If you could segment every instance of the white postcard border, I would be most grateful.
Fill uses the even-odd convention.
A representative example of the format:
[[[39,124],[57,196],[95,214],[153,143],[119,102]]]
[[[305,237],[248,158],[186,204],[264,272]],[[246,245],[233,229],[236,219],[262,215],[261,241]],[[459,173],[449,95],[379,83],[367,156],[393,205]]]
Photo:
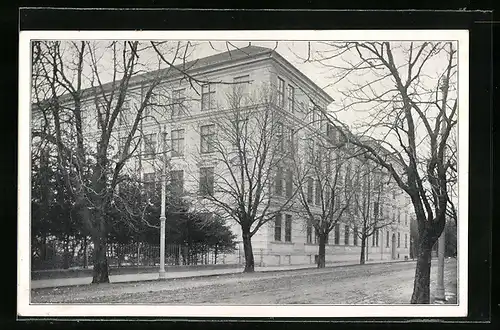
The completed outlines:
[[[107,316],[124,317],[144,316],[149,317],[198,317],[213,318],[236,317],[317,317],[321,318],[382,317],[458,317],[467,315],[468,251],[468,192],[469,80],[469,35],[467,30],[294,30],[222,31],[215,31],[21,31],[19,38],[19,89],[18,184],[18,263],[17,308],[19,316],[39,316],[43,317],[68,316],[78,317],[82,316],[103,317]],[[458,267],[458,305],[333,305],[329,306],[301,305],[223,306],[193,305],[170,306],[164,305],[94,305],[30,304],[30,201],[30,85],[31,75],[30,70],[31,56],[30,41],[44,39],[133,39],[162,40],[166,39],[219,40],[311,40],[457,40],[459,45],[459,144]]]

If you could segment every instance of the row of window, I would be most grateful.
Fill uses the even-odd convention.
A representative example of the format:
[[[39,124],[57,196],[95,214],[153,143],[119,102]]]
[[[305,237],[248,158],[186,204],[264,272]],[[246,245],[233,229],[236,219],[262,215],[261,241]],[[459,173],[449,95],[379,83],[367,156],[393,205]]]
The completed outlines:
[[[274,241],[281,241],[282,233],[282,214],[280,213],[275,216],[274,237]],[[287,214],[285,222],[285,242],[291,242],[292,216]],[[306,244],[313,244],[313,227],[311,223],[308,223],[306,230]],[[334,245],[340,245],[340,226],[338,223],[334,228]],[[350,226],[344,226],[344,245],[350,245]],[[377,230],[372,236],[372,246],[377,247],[379,246],[379,231]],[[358,227],[353,227],[353,245],[358,246]],[[314,244],[317,244],[319,240],[319,233],[315,227]],[[400,248],[400,234],[398,231],[397,236],[397,247]],[[405,248],[408,248],[408,235],[405,233]],[[325,238],[325,244],[328,244],[328,234]],[[389,241],[389,231],[387,231],[387,243]],[[389,243],[385,246],[389,248]]]
[[[169,107],[171,110],[171,118],[177,118],[185,115],[186,88],[172,90],[172,96],[169,102]],[[216,94],[215,85],[207,83],[201,86],[201,111],[213,110],[216,106]],[[242,100],[248,95],[248,89],[247,87],[250,83],[250,78],[248,74],[244,76],[236,77],[233,79],[234,89],[234,94],[238,94],[238,105],[240,105]],[[131,110],[131,101],[125,100],[122,106],[122,110],[119,117],[119,125],[122,126],[127,124],[126,120]],[[162,104],[161,97],[157,94],[152,95],[149,103],[153,106],[156,106]],[[151,107],[146,107],[143,116],[145,121],[148,121],[152,119]]]
[[[202,196],[208,196],[213,195],[214,191],[214,167],[200,167],[199,194]],[[170,172],[170,185],[172,193],[179,196],[183,193],[184,189],[184,170],[174,170]],[[145,190],[149,193],[155,193],[155,186],[156,182],[155,177],[155,173],[145,173],[143,178]]]
[[[295,110],[295,88],[289,83],[285,93],[285,82],[282,78],[278,77],[278,85],[277,94],[278,106],[293,113]],[[250,83],[250,79],[249,75],[246,75],[233,78],[233,95],[232,100],[233,106],[240,106],[245,97],[247,97],[249,92],[248,87]],[[169,104],[172,111],[171,115],[173,119],[185,115],[184,103],[186,99],[186,88],[172,90],[172,97]],[[214,109],[216,105],[215,85],[207,83],[201,86],[201,110],[204,111]],[[126,119],[131,107],[131,102],[127,100],[123,103],[121,115],[119,117],[119,125],[126,125]],[[155,94],[151,96],[150,104],[154,106],[162,103],[160,99],[159,95]],[[143,120],[147,121],[152,119],[151,108],[146,106]]]
[[[214,152],[214,147],[213,143],[215,135],[215,124],[208,124],[200,127],[200,153],[210,153]],[[283,128],[282,124],[278,123],[278,131],[277,136],[278,150],[283,151],[287,150],[292,152],[294,149],[295,131],[289,127],[286,131],[286,134],[283,134]],[[178,129],[176,130],[172,130],[170,135],[171,145],[171,152],[173,157],[182,156],[184,155],[185,143],[185,129]],[[157,151],[157,134],[152,133],[144,135],[144,155],[149,158],[154,157]],[[125,144],[126,137],[122,137],[119,142],[119,148],[122,149]],[[246,125],[238,125],[241,126],[246,127]]]
[[[184,185],[184,170],[174,170],[170,172],[170,191],[175,195],[179,196],[183,193]],[[144,190],[149,194],[155,194],[156,181],[155,172],[151,173],[144,173],[143,179],[144,185]]]
[[[213,152],[213,138],[215,134],[215,125],[212,124],[208,125],[200,126],[200,149],[201,153],[209,153]],[[172,130],[170,135],[171,149],[171,153],[173,157],[183,156],[185,147],[185,129],[179,129],[177,130]],[[153,158],[157,153],[157,134],[152,133],[143,135],[143,154],[145,158]],[[123,137],[119,139],[119,149],[123,150],[127,138]]]
[[[387,249],[390,245],[390,233],[388,230],[386,233],[386,247]],[[401,242],[401,235],[398,231],[397,236],[397,246],[399,249]],[[408,236],[409,235],[405,234],[404,245],[406,249],[408,246]]]

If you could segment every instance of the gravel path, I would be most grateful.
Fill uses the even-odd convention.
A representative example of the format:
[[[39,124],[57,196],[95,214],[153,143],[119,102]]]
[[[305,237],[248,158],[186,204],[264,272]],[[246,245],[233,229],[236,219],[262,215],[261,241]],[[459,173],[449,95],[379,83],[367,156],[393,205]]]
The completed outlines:
[[[269,304],[408,304],[411,297],[416,262],[405,262],[403,263],[376,264],[300,270],[281,272],[223,275],[219,276],[136,283],[123,283],[56,288],[32,289],[31,303],[49,303],[156,304]],[[456,303],[457,280],[456,259],[447,259],[445,270],[445,282],[449,303]],[[436,264],[434,260],[431,272],[431,292],[434,292],[436,276]]]

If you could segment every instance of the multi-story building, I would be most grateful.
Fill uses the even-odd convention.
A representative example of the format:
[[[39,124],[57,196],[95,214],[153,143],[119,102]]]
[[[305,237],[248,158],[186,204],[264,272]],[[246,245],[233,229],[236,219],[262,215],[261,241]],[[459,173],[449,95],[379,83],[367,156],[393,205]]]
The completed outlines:
[[[171,183],[188,196],[197,196],[193,204],[206,206],[206,201],[199,197],[201,189],[213,189],[214,174],[218,171],[218,165],[210,142],[216,133],[217,113],[231,110],[235,105],[233,96],[236,86],[243,97],[238,100],[238,105],[243,107],[258,103],[272,103],[273,111],[279,112],[283,121],[298,145],[306,143],[304,141],[334,134],[333,126],[322,120],[322,114],[333,99],[306,76],[275,51],[262,47],[251,46],[207,57],[183,66],[191,78],[186,79],[181,72],[176,71],[163,79],[154,91],[141,123],[142,142],[136,157],[129,161],[126,170],[139,173],[146,184],[158,175],[158,160],[164,151],[168,156],[168,167]],[[291,209],[283,212],[260,228],[252,238],[252,242],[256,265],[314,263],[318,252],[318,241],[305,220]],[[393,222],[370,237],[366,245],[368,259],[402,259],[409,256],[410,237],[409,224],[411,215],[408,201],[393,184],[386,192],[386,210],[393,218]],[[326,262],[354,260],[359,260],[361,242],[356,237],[350,220],[345,218],[330,234],[326,248]],[[141,104],[150,78],[155,74],[151,72],[133,77],[118,122],[117,129],[112,139],[118,154],[125,141],[122,133],[132,122],[134,108]],[[98,125],[92,111],[95,101],[90,99],[84,102],[83,118],[84,124],[90,130]],[[244,262],[243,246],[240,241],[238,252],[224,257],[223,263]],[[231,229],[241,241],[241,227],[236,223],[231,223]],[[166,132],[167,140],[166,149],[162,150],[161,135]],[[285,188],[289,183],[286,177],[273,180],[283,180]]]

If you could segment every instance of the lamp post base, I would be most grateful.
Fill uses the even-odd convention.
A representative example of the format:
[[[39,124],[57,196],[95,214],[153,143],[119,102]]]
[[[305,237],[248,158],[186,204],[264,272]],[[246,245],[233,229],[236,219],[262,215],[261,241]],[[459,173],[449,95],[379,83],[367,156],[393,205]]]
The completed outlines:
[[[159,279],[165,279],[166,277],[166,271],[164,270],[160,270],[159,273]]]
[[[437,301],[444,301],[442,302],[446,301],[445,293],[444,289],[437,288],[439,289],[436,290],[435,299]]]

